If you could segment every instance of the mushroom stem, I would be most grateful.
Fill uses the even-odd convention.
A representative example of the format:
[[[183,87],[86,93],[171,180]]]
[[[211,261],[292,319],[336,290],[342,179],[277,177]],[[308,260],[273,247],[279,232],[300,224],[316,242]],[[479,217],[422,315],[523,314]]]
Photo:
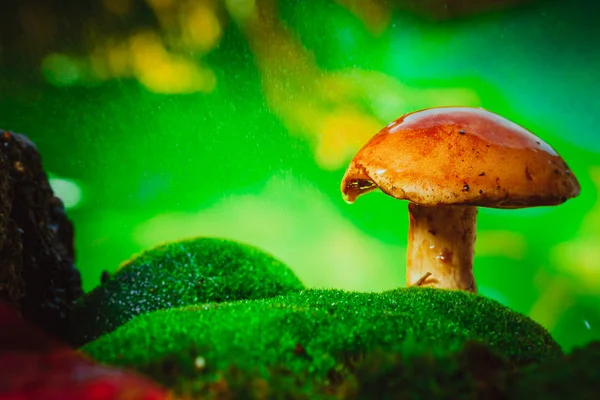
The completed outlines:
[[[458,289],[473,292],[477,291],[472,270],[474,249],[477,208],[473,206],[420,206],[413,203],[409,203],[410,220],[407,255],[407,285],[412,286],[427,273],[432,273],[419,285],[447,289]]]

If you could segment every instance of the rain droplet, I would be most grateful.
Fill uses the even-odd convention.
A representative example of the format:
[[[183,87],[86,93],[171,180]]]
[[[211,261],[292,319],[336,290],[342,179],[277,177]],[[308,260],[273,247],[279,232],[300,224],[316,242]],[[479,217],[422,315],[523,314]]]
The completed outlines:
[[[206,365],[206,360],[202,357],[199,356],[198,358],[197,356],[194,362],[195,367],[200,370],[204,369]]]
[[[586,320],[582,321],[584,322],[584,324],[588,330],[592,330],[591,329],[589,322]]]

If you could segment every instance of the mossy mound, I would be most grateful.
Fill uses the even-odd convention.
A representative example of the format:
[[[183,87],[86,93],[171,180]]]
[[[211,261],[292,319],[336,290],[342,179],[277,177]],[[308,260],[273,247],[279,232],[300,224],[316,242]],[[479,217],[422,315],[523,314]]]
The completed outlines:
[[[258,385],[269,386],[274,379],[283,379],[302,393],[308,393],[317,386],[328,387],[333,383],[343,381],[362,357],[375,349],[404,356],[430,354],[445,356],[462,348],[468,342],[484,343],[492,352],[502,358],[510,368],[553,359],[562,355],[560,348],[540,325],[490,299],[472,293],[425,288],[405,288],[383,293],[357,293],[334,290],[308,290],[268,299],[200,305],[160,311],[138,317],[116,330],[83,347],[94,359],[111,364],[133,368],[149,375],[166,386],[186,391],[206,393],[225,376],[240,377],[239,382],[245,382],[252,377]],[[231,381],[225,385],[231,389]]]
[[[145,252],[124,264],[108,281],[78,300],[74,307],[71,331],[71,342],[78,346],[115,329],[138,315],[158,310],[204,303],[266,298],[302,290],[304,286],[290,269],[281,262],[257,248],[228,240],[209,238],[197,238],[163,245]]]
[[[520,371],[515,381],[511,398],[518,399],[546,399],[551,400],[568,399],[572,400],[579,399],[596,399],[600,397],[600,353],[600,341],[594,341],[583,347],[574,349],[570,354],[562,358],[556,359],[543,364],[531,366]]]

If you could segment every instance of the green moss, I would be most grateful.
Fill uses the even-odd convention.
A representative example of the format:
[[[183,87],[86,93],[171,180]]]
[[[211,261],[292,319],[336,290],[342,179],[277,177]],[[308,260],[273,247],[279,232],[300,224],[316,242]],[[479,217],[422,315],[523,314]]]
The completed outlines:
[[[210,238],[199,238],[167,244],[145,252],[126,263],[106,282],[79,300],[73,309],[72,344],[80,345],[111,331],[138,315],[157,310],[202,303],[264,298],[302,290],[303,285],[288,267],[259,249],[232,241]]]
[[[530,366],[520,371],[515,380],[511,393],[511,399],[546,399],[550,400],[557,399],[597,399],[600,392],[600,341],[594,341],[584,347],[575,349],[566,357],[549,361],[543,364]]]
[[[500,399],[507,390],[508,376],[513,367],[506,359],[488,347],[479,343],[469,342],[459,351],[449,354],[434,354],[430,352],[407,357],[398,352],[387,352],[379,350],[371,353],[360,363],[348,381],[338,392],[345,399],[366,399],[371,398],[386,399]]]
[[[563,354],[559,347],[542,327],[530,319],[484,297],[466,292],[421,288],[405,288],[383,293],[357,293],[334,290],[309,290],[268,299],[210,304],[160,311],[138,317],[117,330],[86,345],[83,350],[102,362],[138,369],[167,386],[193,391],[205,391],[232,369],[262,385],[272,385],[275,379],[286,381],[300,393],[308,388],[343,382],[364,355],[375,349],[408,357],[432,354],[438,357],[445,357],[472,341],[483,343],[505,360],[510,367],[553,359]],[[207,364],[199,370],[193,363],[199,356]]]

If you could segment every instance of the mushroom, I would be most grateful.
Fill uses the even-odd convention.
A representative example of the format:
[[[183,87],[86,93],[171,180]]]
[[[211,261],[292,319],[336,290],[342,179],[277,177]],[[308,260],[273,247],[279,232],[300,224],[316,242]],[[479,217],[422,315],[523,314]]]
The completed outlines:
[[[409,224],[406,277],[408,286],[417,285],[477,292],[472,270],[475,238],[477,207],[502,208],[506,209],[556,205],[576,196],[580,193],[579,183],[565,162],[553,148],[524,128],[496,114],[480,108],[460,107],[440,107],[422,110],[407,114],[389,124],[372,138],[353,158],[341,182],[341,190],[346,203],[353,203],[359,195],[378,189],[397,199],[408,200]]]

